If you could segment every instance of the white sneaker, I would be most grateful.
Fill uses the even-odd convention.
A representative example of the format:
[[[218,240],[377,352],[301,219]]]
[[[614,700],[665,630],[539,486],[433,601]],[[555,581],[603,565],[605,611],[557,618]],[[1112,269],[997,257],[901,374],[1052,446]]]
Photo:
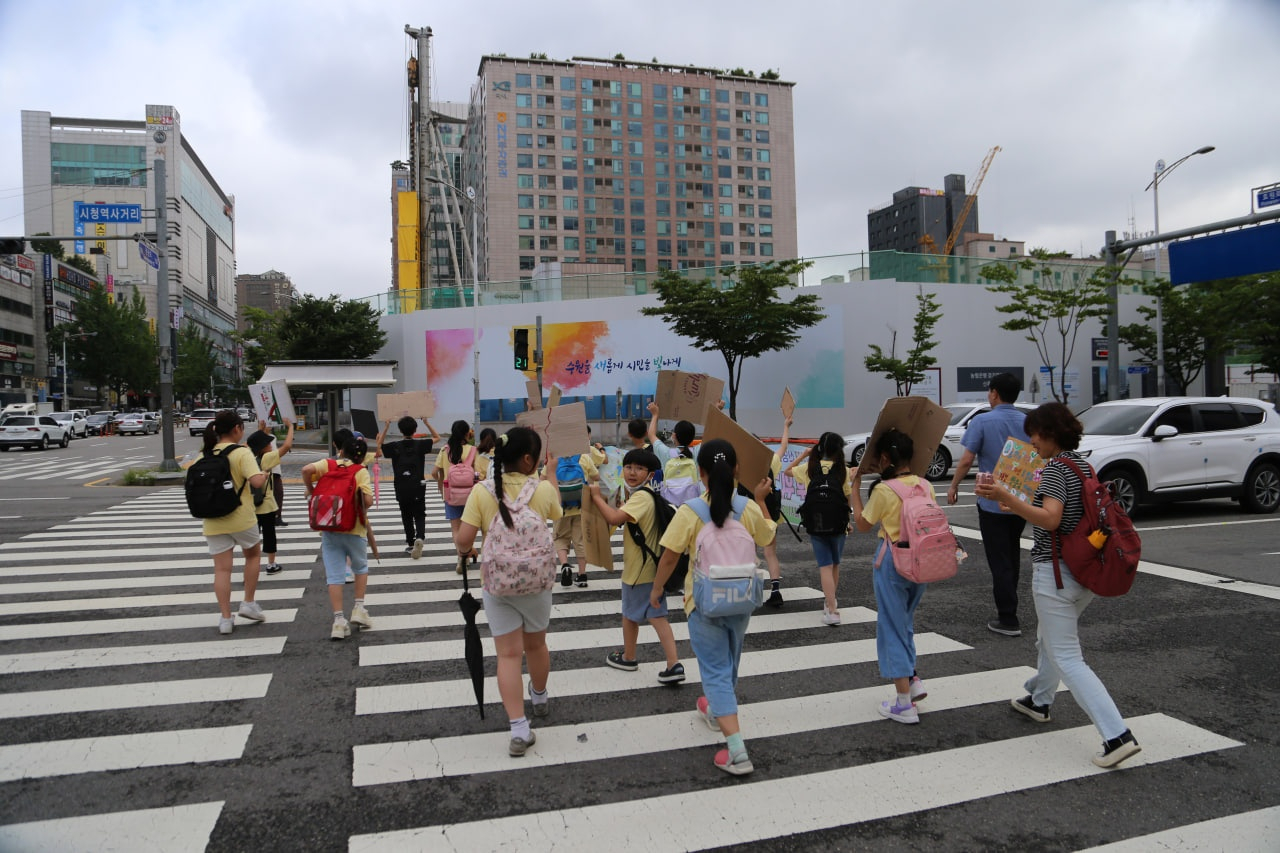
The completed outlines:
[[[913,703],[924,699],[928,696],[927,690],[921,679],[917,676],[913,676],[910,680],[909,685],[909,692],[910,698]]]
[[[351,632],[349,623],[344,619],[339,621],[335,620],[332,627],[331,634],[331,640],[342,640],[350,636]]]
[[[423,538],[416,538],[412,546],[410,555],[412,559],[416,560],[421,558],[424,545]]]
[[[345,571],[345,583],[349,584],[354,582],[355,577],[353,571],[348,567]]]
[[[367,630],[372,628],[372,621],[366,609],[362,606],[355,606],[352,610],[351,615],[349,619],[350,623],[356,625],[362,629]]]
[[[266,617],[260,605],[255,602],[241,602],[238,611],[238,616],[255,621],[261,622],[266,621]]]
[[[824,606],[821,618],[822,624],[829,626],[837,626],[841,624],[841,618],[839,613],[828,611]]]
[[[218,627],[220,635],[228,635],[233,632],[235,619],[232,617],[220,617]]]

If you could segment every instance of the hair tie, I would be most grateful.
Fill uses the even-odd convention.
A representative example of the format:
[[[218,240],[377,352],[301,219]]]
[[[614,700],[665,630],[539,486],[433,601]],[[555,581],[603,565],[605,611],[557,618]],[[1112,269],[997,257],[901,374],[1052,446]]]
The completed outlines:
[[[722,452],[716,452],[713,457],[713,463],[727,462],[727,456]]]
[[[508,442],[508,436],[505,432],[498,439],[501,444],[505,446]]]

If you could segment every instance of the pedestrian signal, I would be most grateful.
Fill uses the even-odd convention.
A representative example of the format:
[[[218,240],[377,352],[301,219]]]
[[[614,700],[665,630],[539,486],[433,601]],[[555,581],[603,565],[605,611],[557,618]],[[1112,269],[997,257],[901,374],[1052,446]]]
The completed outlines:
[[[514,328],[514,369],[521,371],[526,371],[530,369],[529,348],[529,328],[525,327]]]

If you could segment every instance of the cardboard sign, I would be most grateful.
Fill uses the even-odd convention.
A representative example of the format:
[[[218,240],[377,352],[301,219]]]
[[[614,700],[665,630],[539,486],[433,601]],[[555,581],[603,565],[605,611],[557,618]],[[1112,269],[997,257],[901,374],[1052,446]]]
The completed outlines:
[[[583,503],[581,511],[585,552],[584,559],[588,564],[613,571],[612,535],[614,530],[599,511],[584,489]]]
[[[589,438],[584,402],[577,402],[518,414],[516,424],[536,430],[542,439],[544,459],[549,454],[553,457],[581,455],[588,452]]]
[[[714,406],[707,408],[707,419],[702,438],[703,444],[712,439],[723,439],[728,441],[734,448],[738,461],[738,479],[740,483],[752,490],[759,481],[769,475],[772,463],[773,452],[758,439]]]
[[[559,405],[562,394],[561,389],[557,386],[553,386],[548,396],[547,407],[554,407]]]
[[[426,419],[435,414],[435,396],[428,390],[391,394],[377,394],[377,417],[379,422],[384,423],[388,421],[394,422],[405,416],[421,419]]]
[[[1003,485],[1018,498],[1025,502],[1031,502],[1039,486],[1041,473],[1045,463],[1029,443],[1010,437],[1005,442],[993,473],[995,482]]]
[[[781,400],[780,407],[785,419],[792,419],[796,406],[795,400],[789,387],[785,387],[783,395]]]
[[[249,391],[257,419],[271,424],[297,421],[287,385],[282,379],[267,383],[250,384]]]
[[[868,440],[867,447],[858,469],[865,473],[879,473],[880,467],[873,449],[881,436],[890,429],[896,429],[912,438],[914,445],[914,454],[908,469],[911,473],[924,477],[950,420],[951,413],[927,398],[914,396],[888,398],[883,406]]]
[[[526,380],[526,389],[528,405],[528,411],[533,411],[542,409],[542,400],[541,389],[536,379]]]
[[[658,373],[655,401],[658,405],[661,418],[671,420],[686,420],[699,425],[709,424],[707,412],[723,395],[724,381],[708,375],[671,370],[663,370]]]

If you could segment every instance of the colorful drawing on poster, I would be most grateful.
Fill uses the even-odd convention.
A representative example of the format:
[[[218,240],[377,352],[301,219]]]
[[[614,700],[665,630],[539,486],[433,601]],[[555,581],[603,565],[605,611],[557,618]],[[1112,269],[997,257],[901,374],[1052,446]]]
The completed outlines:
[[[610,334],[609,324],[604,320],[578,323],[562,323],[543,325],[542,346],[544,354],[543,387],[557,386],[567,391],[583,388],[591,379],[591,366]]]
[[[435,389],[437,385],[444,385],[463,373],[470,365],[472,353],[472,331],[470,329],[430,330],[426,335],[427,389]]]
[[[1011,493],[1025,502],[1032,501],[1039,485],[1045,462],[1038,455],[1031,444],[1008,437],[993,472],[995,481],[1006,486]]]

